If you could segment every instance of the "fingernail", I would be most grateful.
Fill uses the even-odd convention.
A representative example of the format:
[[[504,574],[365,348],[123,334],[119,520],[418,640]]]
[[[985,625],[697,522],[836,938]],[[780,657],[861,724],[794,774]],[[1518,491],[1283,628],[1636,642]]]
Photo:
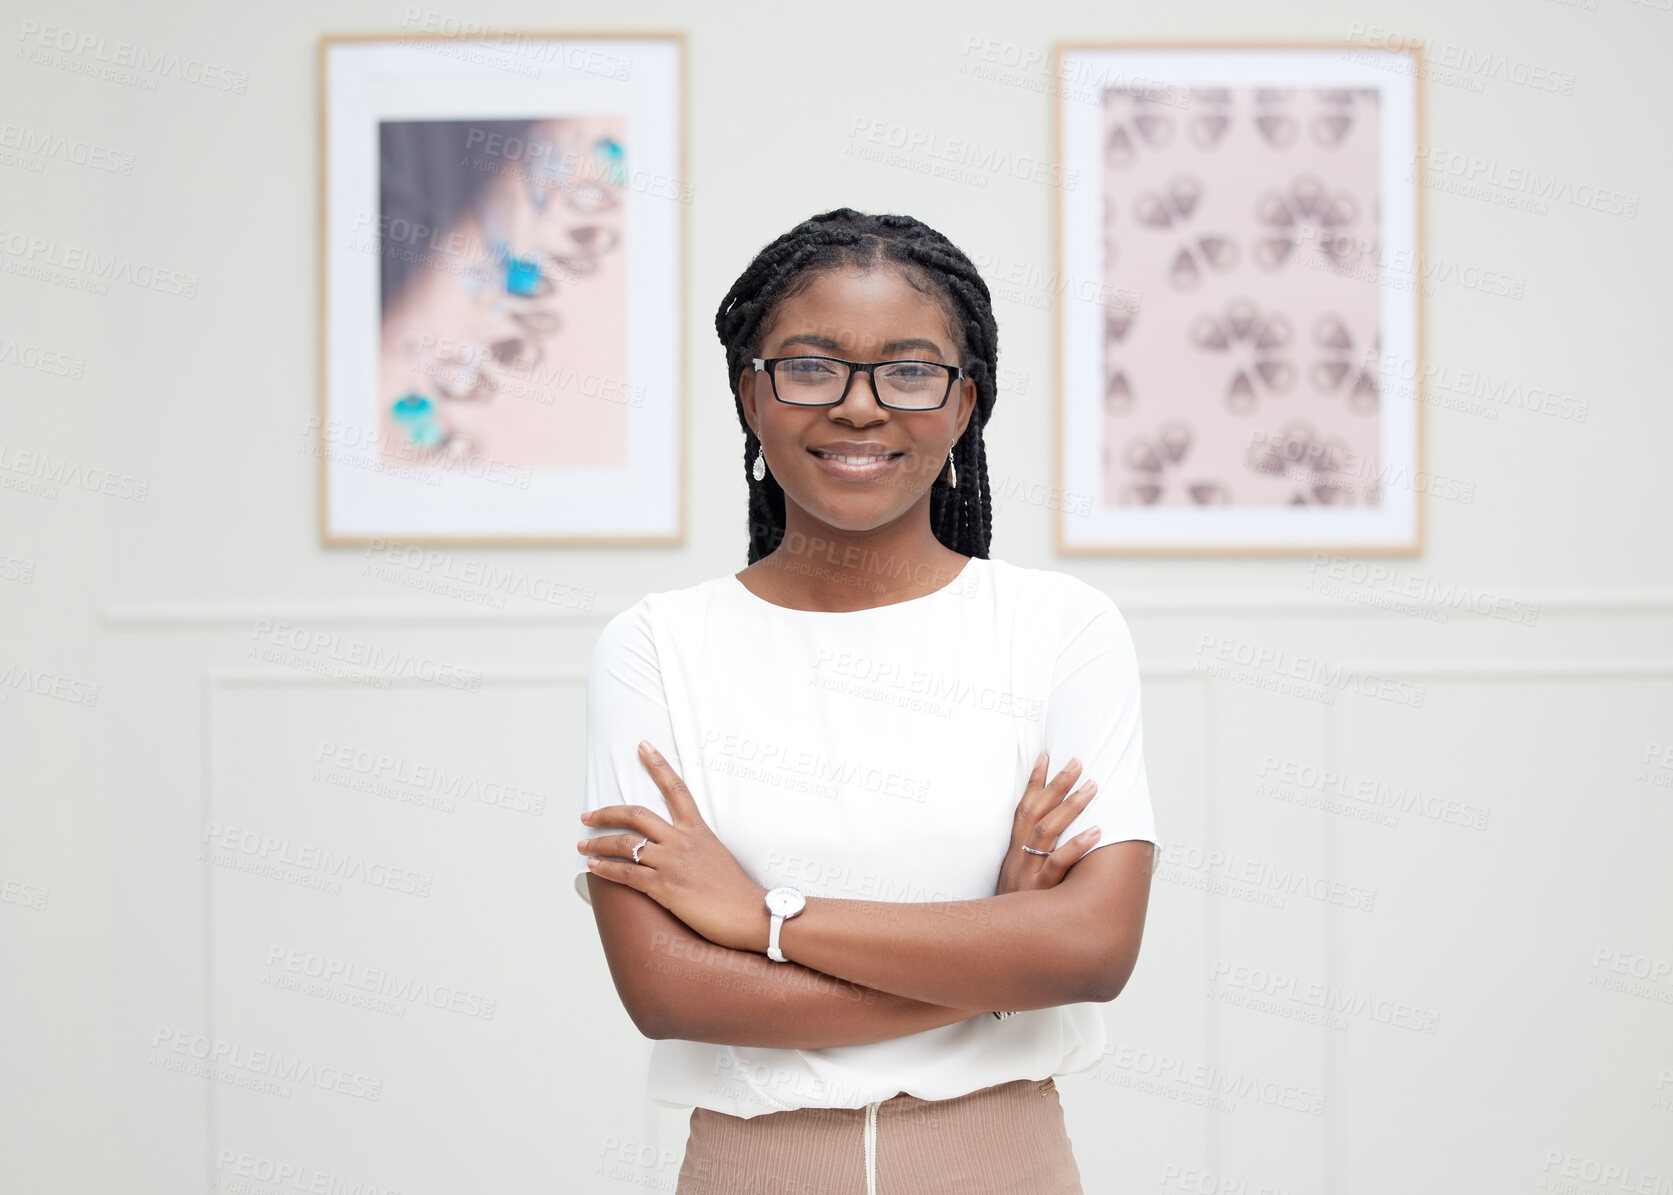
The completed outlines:
[[[1072,757],[1065,766],[1068,768],[1077,767],[1080,763],[1078,757]]]
[[[1045,765],[1047,757],[1046,752],[1041,752],[1037,757],[1034,764],[1035,771]]]
[[[1101,829],[1098,827],[1094,827],[1089,831],[1089,836],[1094,839],[1098,838],[1101,834]]]
[[[583,810],[579,816],[581,821],[584,823],[590,822],[591,816],[591,810]]]

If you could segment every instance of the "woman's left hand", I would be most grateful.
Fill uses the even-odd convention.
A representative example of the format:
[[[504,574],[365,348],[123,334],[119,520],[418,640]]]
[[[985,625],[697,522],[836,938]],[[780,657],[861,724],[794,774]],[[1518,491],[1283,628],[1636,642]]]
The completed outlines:
[[[577,844],[593,874],[645,893],[706,939],[725,947],[765,954],[770,920],[765,904],[766,889],[752,881],[704,821],[687,786],[662,755],[647,743],[640,743],[640,757],[665,798],[673,824],[640,805],[614,805],[583,813],[580,818],[588,826],[622,828],[632,832],[584,839]],[[640,839],[648,839],[634,863],[631,852]]]

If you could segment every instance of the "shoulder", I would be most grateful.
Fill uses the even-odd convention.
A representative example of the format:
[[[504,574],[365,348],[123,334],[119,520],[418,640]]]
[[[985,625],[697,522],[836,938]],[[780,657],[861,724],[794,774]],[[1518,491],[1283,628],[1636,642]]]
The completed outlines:
[[[1020,625],[1038,626],[1042,651],[1048,652],[1058,671],[1073,671],[1089,660],[1113,661],[1125,674],[1137,671],[1137,650],[1131,631],[1113,596],[1080,577],[1053,569],[1024,567],[998,561],[993,573],[997,591],[1008,587],[1014,595],[1014,613]]]
[[[689,586],[650,592],[609,618],[600,633],[594,649],[595,659],[610,652],[637,655],[652,654],[659,630],[676,626],[694,617],[700,618],[717,603],[727,600],[731,589],[739,588],[733,574],[724,574]]]
[[[595,643],[594,650],[595,657],[609,652],[628,648],[639,642],[649,643],[653,638],[651,617],[652,595],[645,595],[631,605],[619,611],[607,619]]]
[[[1071,633],[1100,618],[1125,628],[1125,621],[1113,597],[1084,579],[1058,570],[1023,566],[999,559],[989,561],[996,589],[1014,594],[1019,607],[1059,611],[1064,628]]]

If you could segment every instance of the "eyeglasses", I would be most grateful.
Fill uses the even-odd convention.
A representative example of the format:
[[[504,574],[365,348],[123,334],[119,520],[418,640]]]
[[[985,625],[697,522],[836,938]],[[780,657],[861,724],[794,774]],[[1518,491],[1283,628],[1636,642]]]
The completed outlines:
[[[878,403],[888,409],[918,411],[939,409],[946,404],[954,381],[967,375],[961,367],[923,360],[899,360],[863,363],[822,356],[796,356],[753,360],[754,369],[769,372],[776,400],[790,405],[813,406],[835,406],[845,399],[857,371],[869,374]]]

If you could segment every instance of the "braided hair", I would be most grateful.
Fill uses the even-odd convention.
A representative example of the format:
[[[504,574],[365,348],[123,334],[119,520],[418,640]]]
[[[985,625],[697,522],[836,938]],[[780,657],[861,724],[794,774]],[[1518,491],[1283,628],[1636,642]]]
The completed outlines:
[[[996,400],[997,328],[988,288],[969,258],[940,233],[908,215],[862,213],[843,207],[808,218],[763,248],[727,293],[716,314],[716,330],[727,356],[727,367],[738,416],[745,433],[743,464],[749,492],[749,564],[776,550],[786,530],[785,494],[771,473],[758,483],[749,471],[760,441],[749,427],[737,386],[746,364],[759,355],[762,332],[778,304],[808,286],[816,273],[848,266],[870,267],[887,262],[900,269],[910,284],[940,301],[958,342],[959,362],[975,383],[977,399],[969,424],[953,447],[953,462],[961,484],[953,490],[939,474],[931,485],[930,522],[935,537],[949,549],[971,557],[987,558],[992,534],[991,499],[982,432]]]

